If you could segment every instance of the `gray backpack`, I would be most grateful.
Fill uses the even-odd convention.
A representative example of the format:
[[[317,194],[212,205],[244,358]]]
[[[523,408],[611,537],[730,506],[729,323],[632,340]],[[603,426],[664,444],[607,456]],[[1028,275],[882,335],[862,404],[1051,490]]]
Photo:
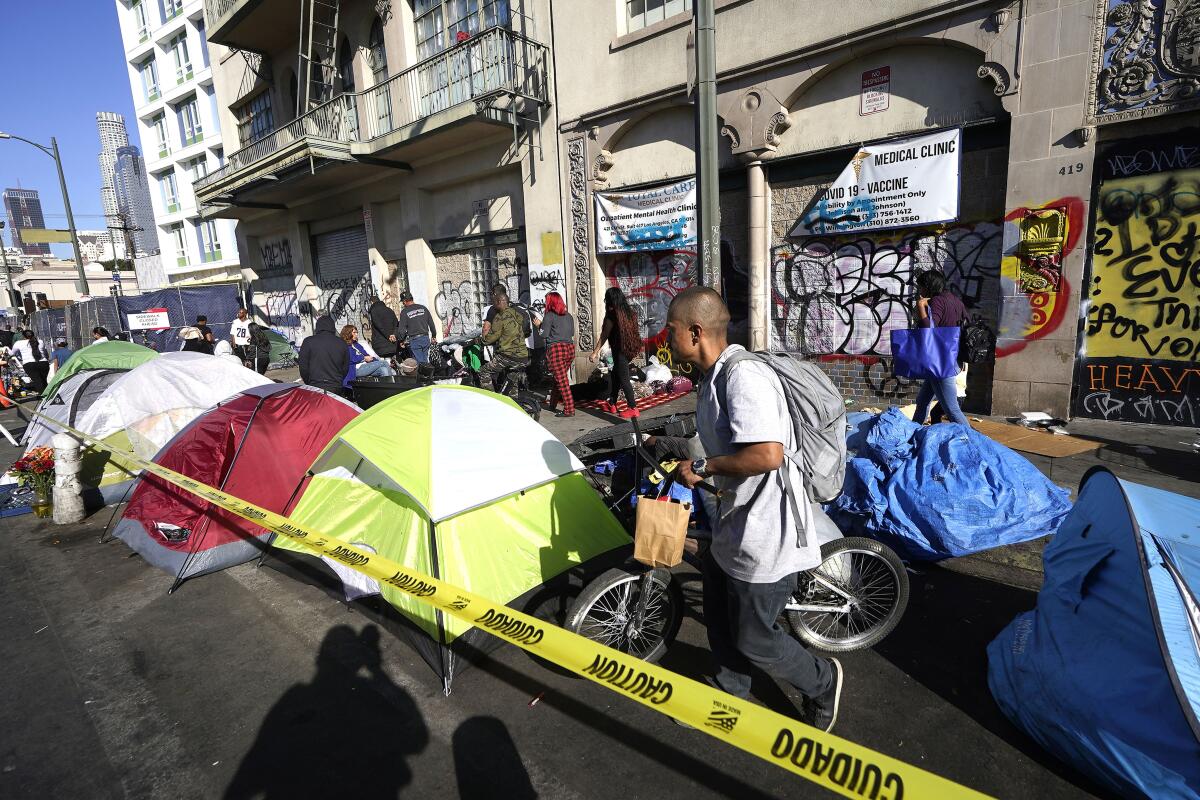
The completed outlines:
[[[767,364],[777,375],[783,388],[793,426],[797,451],[785,453],[786,457],[795,463],[804,477],[807,496],[816,503],[828,503],[842,492],[846,466],[846,411],[843,397],[826,374],[814,363],[794,358],[785,353],[751,352],[741,350],[730,354],[720,375],[725,377],[738,362],[754,360]],[[719,400],[723,403],[726,391],[725,381],[720,381],[717,387]]]

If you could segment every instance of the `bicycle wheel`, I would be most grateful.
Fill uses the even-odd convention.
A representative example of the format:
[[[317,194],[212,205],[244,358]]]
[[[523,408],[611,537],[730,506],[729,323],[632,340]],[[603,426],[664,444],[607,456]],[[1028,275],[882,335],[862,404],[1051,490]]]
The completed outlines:
[[[642,573],[614,567],[589,583],[568,610],[565,628],[569,630],[630,655],[654,663],[662,656],[677,634],[682,619],[683,599],[679,586],[666,570],[652,570],[644,613],[640,622],[633,620],[642,589]]]
[[[849,537],[828,542],[821,548],[822,562],[818,567],[800,575],[797,590],[785,608],[785,615],[794,633],[806,644],[826,651],[845,652],[871,647],[889,634],[899,622],[907,605],[909,593],[908,574],[898,556],[883,543],[860,537]]]

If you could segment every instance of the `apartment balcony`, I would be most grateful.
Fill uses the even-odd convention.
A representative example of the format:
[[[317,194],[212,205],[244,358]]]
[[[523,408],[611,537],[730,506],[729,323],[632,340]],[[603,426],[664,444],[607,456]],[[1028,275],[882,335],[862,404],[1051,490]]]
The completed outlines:
[[[263,53],[273,53],[285,49],[299,40],[299,7],[296,0],[205,0],[205,14],[207,37],[210,42],[237,49]]]
[[[524,124],[539,124],[542,108],[547,104],[546,47],[510,30],[494,27],[363,92],[339,95],[227,157],[225,166],[194,183],[195,195],[207,215],[239,217],[238,208],[283,208],[315,193],[334,188],[387,167],[409,170],[407,162],[485,140]]]

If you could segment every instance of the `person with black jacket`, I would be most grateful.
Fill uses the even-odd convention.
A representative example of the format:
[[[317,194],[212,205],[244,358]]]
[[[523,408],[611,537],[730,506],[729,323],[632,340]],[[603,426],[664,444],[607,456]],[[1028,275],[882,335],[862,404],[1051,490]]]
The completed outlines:
[[[368,317],[371,325],[370,342],[373,350],[383,359],[387,359],[396,354],[398,350],[397,333],[398,318],[394,311],[381,300],[377,295],[373,295],[368,310]]]
[[[301,378],[304,383],[338,394],[343,394],[343,380],[350,368],[350,356],[345,341],[336,333],[334,320],[326,315],[317,319],[313,334],[305,339],[301,346],[298,361]]]

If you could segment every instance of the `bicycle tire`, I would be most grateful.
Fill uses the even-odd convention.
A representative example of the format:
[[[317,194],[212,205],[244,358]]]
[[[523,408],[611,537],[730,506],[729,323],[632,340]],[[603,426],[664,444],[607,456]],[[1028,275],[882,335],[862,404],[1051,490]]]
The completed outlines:
[[[626,635],[625,624],[627,620],[620,617],[621,612],[637,599],[637,585],[645,571],[616,566],[605,572],[585,586],[568,610],[565,627],[571,631],[651,663],[656,663],[666,651],[677,635],[683,616],[683,595],[679,586],[667,570],[652,570],[652,583],[658,594],[648,599],[648,605],[661,598],[663,614],[661,623],[656,623],[648,636],[644,631],[638,631],[631,637]]]
[[[844,591],[857,595],[857,602],[849,613],[785,610],[785,616],[794,634],[807,645],[829,652],[848,652],[871,647],[884,639],[898,624],[906,609],[909,597],[909,582],[907,572],[900,558],[886,545],[866,537],[845,537],[827,543],[821,547],[822,563],[812,571],[800,575],[797,591],[793,596],[794,601],[804,602],[806,592],[829,591],[809,577],[811,573],[820,571],[823,578],[836,584]],[[871,585],[864,587],[862,583],[867,564],[874,574],[890,583],[891,598],[867,600],[873,604],[886,602],[891,606],[876,620],[869,619],[875,612],[863,606],[863,589],[872,589],[876,578],[870,577]],[[855,612],[864,627],[856,631],[853,625]]]

